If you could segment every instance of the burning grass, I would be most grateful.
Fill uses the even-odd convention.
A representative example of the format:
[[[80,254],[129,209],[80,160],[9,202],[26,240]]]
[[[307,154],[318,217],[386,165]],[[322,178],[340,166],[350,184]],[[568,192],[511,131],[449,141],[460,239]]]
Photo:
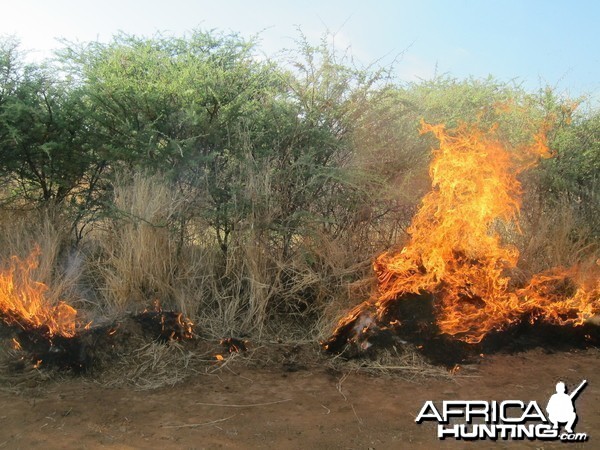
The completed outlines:
[[[23,261],[13,256],[9,266],[1,273],[2,293],[0,332],[2,340],[8,343],[0,359],[0,371],[7,380],[7,385],[34,384],[47,380],[53,368],[63,373],[95,373],[100,381],[108,385],[129,385],[140,391],[174,385],[191,376],[217,374],[221,371],[243,366],[262,367],[278,367],[284,372],[310,371],[327,365],[333,371],[354,370],[386,371],[390,368],[374,360],[356,367],[343,367],[320,354],[317,345],[310,343],[288,345],[284,342],[256,345],[248,340],[230,337],[216,341],[197,339],[191,322],[178,312],[163,310],[159,304],[140,313],[124,315],[114,320],[101,319],[84,324],[76,309],[61,301],[55,305],[46,297],[47,285],[33,280],[39,254],[38,249]],[[424,363],[414,364],[402,356],[400,363],[396,357],[395,370],[412,377],[425,371]]]
[[[378,279],[378,290],[370,299],[352,309],[348,315],[340,320],[332,336],[322,344],[326,350],[333,353],[344,351],[348,344],[357,352],[366,351],[374,344],[387,345],[394,339],[407,339],[422,347],[437,361],[448,363],[461,358],[468,349],[488,348],[491,341],[501,343],[501,333],[516,329],[553,330],[562,335],[561,327],[568,329],[567,334],[594,343],[600,342],[600,334],[596,328],[583,327],[585,322],[600,313],[600,279],[597,272],[591,274],[580,271],[578,267],[566,268],[557,267],[536,275],[526,284],[519,286],[510,277],[517,268],[519,253],[516,247],[503,242],[497,226],[500,221],[518,231],[522,189],[517,175],[534,164],[537,158],[550,156],[544,133],[535,134],[530,145],[509,149],[496,136],[495,128],[485,132],[476,126],[463,124],[454,130],[446,130],[444,126],[422,123],[422,133],[432,132],[439,141],[430,169],[433,189],[425,197],[408,230],[410,241],[399,251],[386,252],[375,260],[374,269]]]
[[[15,362],[15,367],[32,364],[34,368],[45,367],[53,367],[62,370],[85,371],[101,366],[103,361],[110,358],[117,347],[127,345],[132,336],[143,336],[147,339],[164,342],[185,340],[193,338],[193,324],[180,313],[162,310],[158,304],[154,310],[147,310],[110,323],[96,324],[90,322],[83,326],[76,309],[62,301],[54,304],[48,300],[45,294],[48,289],[46,285],[33,279],[32,272],[37,266],[39,252],[37,248],[27,259],[21,260],[14,255],[7,267],[0,272],[0,317],[15,350],[23,353]]]
[[[45,295],[48,288],[44,283],[34,281],[31,272],[38,267],[39,247],[25,260],[21,260],[16,256],[12,257],[8,266],[0,271],[0,317],[5,322],[23,329],[35,330],[38,335],[48,338],[70,338],[75,336],[78,325],[76,320],[77,312],[74,308],[61,301],[55,304],[49,303]]]
[[[2,300],[0,304],[2,340],[7,343],[0,358],[0,370],[8,385],[37,384],[50,378],[50,370],[56,369],[62,373],[94,373],[101,382],[112,386],[126,384],[138,390],[145,390],[174,385],[191,376],[217,374],[221,371],[243,366],[264,367],[278,366],[283,372],[307,371],[320,367],[331,361],[318,352],[318,347],[313,343],[288,345],[284,343],[255,345],[247,340],[232,337],[216,340],[197,339],[192,323],[179,312],[163,310],[158,303],[152,308],[136,314],[127,314],[113,320],[101,319],[83,324],[77,310],[61,300],[54,305],[46,296],[48,286],[33,279],[39,253],[38,249],[25,259],[11,258],[9,266],[0,273]],[[351,368],[351,370],[368,370],[369,364],[363,364],[362,368]],[[407,368],[408,374],[423,371]]]

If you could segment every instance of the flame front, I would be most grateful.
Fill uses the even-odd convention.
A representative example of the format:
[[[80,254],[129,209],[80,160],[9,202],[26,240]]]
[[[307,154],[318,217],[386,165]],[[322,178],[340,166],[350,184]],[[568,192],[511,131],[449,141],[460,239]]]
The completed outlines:
[[[534,276],[529,285],[517,289],[509,276],[518,263],[519,252],[514,246],[503,244],[497,228],[501,221],[507,229],[519,230],[518,219],[521,202],[521,185],[517,177],[519,173],[535,164],[540,157],[551,157],[544,132],[535,135],[531,145],[514,148],[506,147],[497,136],[496,126],[485,132],[475,125],[462,124],[450,132],[442,125],[432,125],[422,122],[421,134],[432,132],[439,141],[439,148],[435,150],[430,168],[432,189],[425,197],[408,230],[410,240],[401,251],[384,253],[375,260],[374,267],[379,283],[378,292],[369,300],[359,305],[340,321],[336,331],[353,323],[360,323],[359,318],[374,308],[376,320],[382,321],[391,302],[398,301],[404,294],[428,292],[434,295],[436,319],[441,332],[470,343],[479,343],[489,331],[500,330],[526,317],[530,320],[543,320],[551,323],[577,325],[600,311],[600,284],[597,279],[584,280],[575,268],[557,269]]]
[[[52,305],[47,299],[45,295],[48,289],[47,285],[32,280],[32,272],[38,265],[39,249],[35,249],[28,258],[22,260],[15,256],[11,258],[9,266],[0,272],[0,315],[4,321],[10,324],[16,324],[25,329],[42,329],[50,337],[56,335],[71,337],[75,335],[76,329],[76,318],[77,312],[74,308],[62,302]]]

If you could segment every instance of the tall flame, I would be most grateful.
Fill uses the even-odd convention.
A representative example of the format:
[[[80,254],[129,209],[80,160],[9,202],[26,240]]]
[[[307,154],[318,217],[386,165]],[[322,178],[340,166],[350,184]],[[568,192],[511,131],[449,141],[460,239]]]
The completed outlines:
[[[544,131],[537,134],[530,145],[510,149],[497,136],[496,126],[485,132],[475,125],[460,124],[455,130],[448,130],[442,125],[432,125],[422,122],[421,134],[432,132],[439,141],[439,148],[435,150],[430,168],[432,189],[425,197],[408,230],[410,240],[400,252],[386,252],[376,259],[374,266],[380,287],[374,297],[353,309],[338,325],[338,330],[357,320],[362,313],[375,307],[377,319],[382,321],[390,304],[408,293],[431,292],[436,300],[436,318],[440,331],[470,343],[480,342],[489,331],[503,329],[525,317],[557,324],[579,324],[600,311],[600,282],[596,280],[582,280],[576,269],[556,269],[535,276],[527,286],[516,289],[509,274],[517,265],[520,252],[513,246],[504,244],[496,229],[499,221],[519,231],[518,219],[521,202],[521,185],[516,175],[535,164],[540,157],[550,157]]]
[[[38,267],[39,249],[35,249],[24,261],[13,255],[7,268],[0,271],[0,315],[8,324],[15,324],[26,329],[42,329],[50,337],[56,335],[71,337],[75,335],[76,329],[76,320],[77,310],[62,302],[51,304],[46,297],[47,287],[44,283],[33,281],[32,272]]]

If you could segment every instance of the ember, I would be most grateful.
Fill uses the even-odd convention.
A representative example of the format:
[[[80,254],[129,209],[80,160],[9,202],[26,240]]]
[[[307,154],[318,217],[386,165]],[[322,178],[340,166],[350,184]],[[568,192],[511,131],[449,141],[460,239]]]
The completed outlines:
[[[229,353],[236,353],[243,352],[247,351],[247,342],[236,338],[225,338],[220,341],[220,344],[226,348]]]
[[[486,133],[476,126],[463,124],[454,130],[446,130],[443,125],[430,125],[423,122],[421,133],[433,133],[439,141],[430,169],[432,189],[425,197],[408,230],[410,238],[406,246],[397,252],[386,252],[376,259],[374,267],[379,283],[378,292],[370,299],[352,309],[348,315],[340,320],[334,334],[322,344],[326,351],[338,353],[352,345],[356,351],[364,351],[382,339],[407,339],[431,352],[432,341],[444,341],[440,351],[444,352],[452,345],[461,351],[489,346],[491,341],[500,342],[503,331],[519,329],[555,330],[565,327],[579,330],[574,334],[599,334],[582,325],[600,311],[600,284],[598,277],[586,277],[575,268],[557,268],[534,276],[527,285],[517,288],[509,273],[517,267],[519,252],[515,247],[503,244],[495,226],[500,220],[517,231],[521,197],[521,185],[516,175],[535,164],[540,157],[551,157],[543,132],[535,136],[530,147],[508,148],[496,137],[495,127]]]
[[[147,332],[153,337],[165,342],[170,340],[174,340],[178,341],[193,338],[193,323],[185,317],[180,312],[168,311],[163,310],[159,303],[155,303],[155,310],[146,310],[143,312],[132,316],[133,319],[140,323]]]

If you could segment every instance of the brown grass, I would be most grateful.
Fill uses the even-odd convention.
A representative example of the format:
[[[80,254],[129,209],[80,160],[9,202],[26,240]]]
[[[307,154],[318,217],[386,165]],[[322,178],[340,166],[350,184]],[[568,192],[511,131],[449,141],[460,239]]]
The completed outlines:
[[[182,248],[172,227],[185,201],[177,192],[169,188],[163,177],[156,175],[151,176],[143,173],[138,173],[130,177],[120,176],[114,184],[114,210],[110,217],[96,225],[87,242],[89,275],[95,291],[99,293],[98,305],[108,314],[120,314],[127,310],[143,310],[157,302],[167,308],[174,308],[188,315],[194,315],[194,284],[200,270],[198,266],[202,264],[202,255],[196,255],[191,248]]]
[[[39,248],[38,266],[32,274],[36,281],[42,282],[48,286],[47,296],[49,303],[55,303],[59,300],[67,299],[71,302],[78,302],[81,298],[78,284],[83,272],[82,255],[76,250],[69,247],[69,224],[55,208],[50,208],[21,212],[11,211],[0,218],[0,261],[7,262],[13,255],[23,260]]]
[[[516,238],[521,252],[521,267],[529,273],[538,273],[553,267],[566,267],[579,266],[581,271],[599,270],[596,263],[600,255],[600,247],[596,241],[591,238],[592,234],[585,222],[579,219],[576,206],[567,199],[563,197],[553,204],[549,205],[541,201],[530,200],[523,208],[522,221],[523,233]]]

